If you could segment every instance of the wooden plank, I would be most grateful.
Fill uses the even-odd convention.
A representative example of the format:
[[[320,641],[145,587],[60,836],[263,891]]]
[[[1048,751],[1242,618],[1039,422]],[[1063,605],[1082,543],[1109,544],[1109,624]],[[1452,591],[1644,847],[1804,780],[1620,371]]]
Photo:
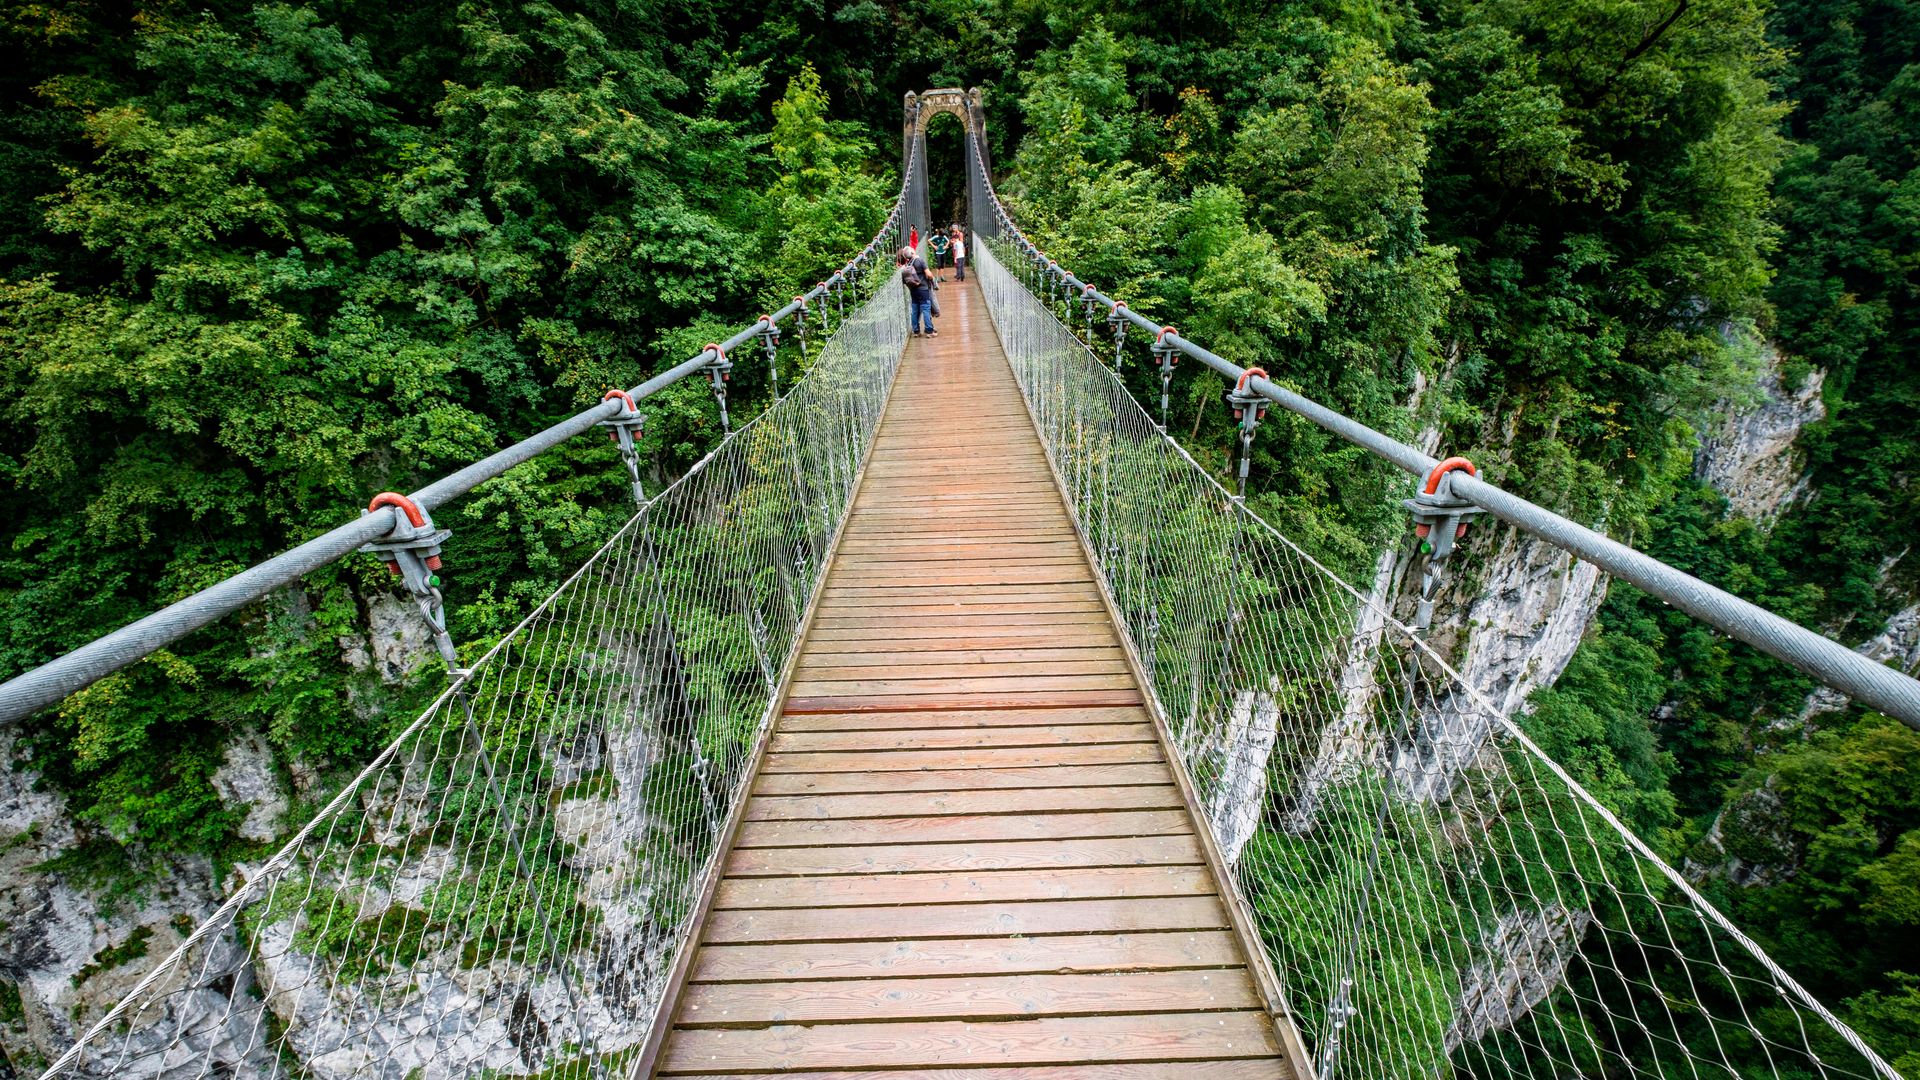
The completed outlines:
[[[1003,647],[991,648],[950,649],[921,646],[908,646],[898,651],[909,653],[909,658],[901,658],[896,651],[873,647],[887,642],[869,643],[866,648],[844,650],[819,647],[836,643],[810,641],[800,659],[799,667],[826,670],[845,668],[859,669],[910,664],[921,669],[964,665],[1098,662],[1118,660],[1125,669],[1125,654],[1116,644],[1078,645],[1026,642],[1003,643]]]
[[[1241,963],[1236,943],[1227,930],[1205,930],[1028,937],[993,936],[980,938],[849,941],[790,944],[712,944],[702,948],[693,966],[693,982],[713,982],[831,978],[880,978],[937,975],[955,976],[1057,972],[1136,971],[1229,966]]]
[[[1187,835],[1193,830],[1192,822],[1183,811],[1154,811],[1074,812],[968,815],[894,816],[851,819],[773,821],[749,820],[736,839],[736,847],[806,846],[1016,840],[1136,837],[1152,835]]]
[[[999,674],[990,667],[975,674],[961,675],[945,674],[919,678],[900,677],[863,679],[821,675],[795,676],[793,694],[798,697],[877,697],[922,695],[947,696],[978,694],[1038,694],[1093,691],[1125,692],[1138,695],[1131,675],[1109,673],[1044,675],[1015,673]]]
[[[1127,667],[1124,657],[1115,660],[1112,647],[1102,646],[1029,649],[927,650],[931,654],[952,657],[948,660],[920,662],[920,652],[809,652],[796,666],[796,677],[838,681],[944,680],[985,677],[991,678],[1112,675],[1111,666]],[[1044,659],[1019,659],[1021,653],[1041,653]]]
[[[986,976],[962,980],[943,978],[873,980],[836,980],[720,986],[709,984],[689,986],[678,1021],[680,1027],[755,1027],[776,1024],[840,1023],[892,1019],[966,1019],[982,1022],[1038,1017],[1246,1011],[1260,1007],[1244,969],[1098,974]]]
[[[711,912],[705,924],[705,941],[745,943],[1014,935],[1112,933],[1160,930],[1211,930],[1228,928],[1227,915],[1218,899],[1210,896],[1186,898],[1110,899],[842,908],[819,910],[728,910]]]
[[[1147,764],[1096,766],[1079,765],[1020,768],[935,769],[911,771],[762,774],[755,790],[765,794],[928,792],[1040,788],[1051,789],[1077,786],[1158,785],[1172,783],[1172,775],[1164,761]]]
[[[775,796],[756,792],[746,812],[749,821],[795,821],[834,820],[908,815],[923,819],[988,814],[1038,814],[1071,810],[1091,812],[1121,810],[1185,809],[1177,788],[1169,785],[1070,787],[1000,790],[965,790],[869,794]]]
[[[827,732],[779,731],[773,735],[773,748],[780,752],[817,752],[847,750],[936,749],[1056,746],[1153,741],[1153,728],[1142,719],[1136,724],[968,728],[898,728],[876,731]]]
[[[1084,564],[1084,558],[1070,540],[997,536],[964,543],[943,537],[919,538],[862,539],[850,550],[841,553],[840,560],[858,568],[878,564],[917,566],[926,563],[966,563],[992,561],[1051,562],[1072,560]]]
[[[1059,1065],[945,1069],[915,1068],[910,1075],[916,1080],[1197,1080],[1293,1080],[1296,1074],[1286,1068],[1285,1063],[1262,1058],[1207,1061],[1203,1062],[1109,1063],[1090,1065]],[[777,1073],[729,1072],[729,1076],[747,1078],[779,1076],[785,1080],[900,1080],[907,1075],[893,1069],[845,1071],[783,1070]]]
[[[1051,748],[1005,748],[993,747],[959,750],[769,753],[763,773],[872,772],[907,771],[916,772],[1049,766],[1163,763],[1164,759],[1156,742]]]
[[[1067,708],[1143,704],[1143,699],[1137,688],[1119,691],[1073,691],[895,695],[891,696],[814,696],[789,698],[785,712],[790,713],[967,709],[972,708]]]
[[[844,619],[860,619],[862,625],[874,625],[876,620],[905,621],[924,624],[932,619],[976,617],[992,620],[1009,620],[1017,616],[1053,616],[1065,614],[1092,615],[1100,612],[1099,600],[1080,598],[1053,598],[1037,597],[1025,599],[987,598],[972,602],[947,600],[938,594],[925,597],[899,595],[888,598],[848,597],[822,600],[822,615],[834,619],[837,626]]]
[[[1096,603],[1075,602],[1057,611],[973,610],[948,606],[937,609],[935,615],[913,617],[897,612],[840,609],[836,611],[822,610],[819,617],[825,625],[817,625],[814,632],[832,636],[837,633],[866,635],[877,632],[892,635],[924,631],[930,635],[958,633],[1016,635],[1024,633],[1047,634],[1059,632],[1059,627],[1083,628],[1080,632],[1105,634],[1113,641],[1110,621]]]
[[[823,665],[803,663],[796,666],[796,681],[887,684],[896,682],[939,681],[944,686],[955,681],[984,678],[1041,681],[1049,679],[1120,675],[1131,681],[1124,659],[1096,659],[1028,661],[980,659],[962,663],[927,663],[901,662],[911,658],[897,658],[894,662],[862,663],[845,662]]]
[[[1135,866],[1200,865],[1204,858],[1191,832],[1172,836],[1142,836],[1106,839],[990,841],[950,843],[895,843],[837,847],[735,847],[724,865],[727,877],[767,877],[846,874],[915,874],[931,872]]]
[[[1212,874],[1197,866],[1158,866],[909,874],[848,875],[811,878],[727,878],[722,881],[713,906],[717,909],[858,906],[957,903],[992,903],[1024,901],[1216,895]]]
[[[779,732],[905,730],[948,730],[970,728],[1098,725],[1148,722],[1144,708],[1133,706],[1092,708],[911,710],[896,712],[866,712],[787,714],[779,723]]]
[[[830,579],[823,592],[823,602],[832,603],[856,602],[866,608],[901,608],[924,607],[934,611],[981,609],[1015,612],[1033,610],[1039,605],[1048,605],[1041,610],[1062,610],[1061,605],[1076,605],[1068,610],[1098,610],[1098,600],[1090,586],[1065,584],[1013,585],[979,585],[960,590],[911,582],[892,584],[838,584]]]
[[[913,1068],[980,1063],[1033,1064],[1184,1060],[1191,1061],[1277,1056],[1279,1048],[1264,1013],[1238,1012],[1052,1018],[1048,1021],[885,1023],[771,1027],[749,1030],[677,1029],[664,1056],[660,1075],[777,1068]]]
[[[880,568],[866,567],[835,571],[828,584],[836,596],[865,595],[891,595],[901,589],[923,590],[1022,587],[1049,596],[1082,594],[1091,588],[1091,571],[1083,564],[1038,564],[978,563],[949,568],[926,568],[910,566]]]
[[[816,660],[826,654],[849,653],[876,655],[895,652],[966,650],[991,651],[1033,648],[1114,648],[1117,640],[1109,629],[1101,625],[1070,622],[1032,625],[1014,624],[998,625],[977,620],[963,625],[947,620],[894,620],[874,626],[817,627],[807,639],[807,654]]]
[[[1070,552],[1053,553],[1049,545],[1047,550],[1011,550],[996,538],[982,540],[969,551],[942,540],[941,548],[931,551],[908,551],[892,550],[853,555],[836,560],[835,573],[841,576],[882,575],[900,576],[983,571],[998,569],[1031,572],[1047,571],[1078,572],[1077,581],[1090,581],[1089,568],[1084,559]]]

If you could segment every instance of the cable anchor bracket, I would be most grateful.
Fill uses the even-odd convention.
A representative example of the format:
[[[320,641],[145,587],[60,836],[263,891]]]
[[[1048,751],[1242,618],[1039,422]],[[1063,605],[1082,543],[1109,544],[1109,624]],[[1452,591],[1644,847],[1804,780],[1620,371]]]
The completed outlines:
[[[369,542],[359,550],[376,554],[401,581],[418,606],[433,635],[436,648],[453,678],[463,678],[471,672],[460,666],[457,651],[447,630],[444,605],[438,573],[442,567],[442,547],[452,532],[435,526],[430,517],[413,499],[395,492],[384,492],[374,496],[364,514],[372,514],[384,508],[394,509],[395,527],[387,536]]]
[[[1480,507],[1453,494],[1451,476],[1457,470],[1472,476],[1478,475],[1476,467],[1466,458],[1456,456],[1440,461],[1418,486],[1414,496],[1401,502],[1413,518],[1420,551],[1426,558],[1415,617],[1409,628],[1421,633],[1431,626],[1434,599],[1443,581],[1446,564],[1468,530],[1470,518],[1485,512]]]

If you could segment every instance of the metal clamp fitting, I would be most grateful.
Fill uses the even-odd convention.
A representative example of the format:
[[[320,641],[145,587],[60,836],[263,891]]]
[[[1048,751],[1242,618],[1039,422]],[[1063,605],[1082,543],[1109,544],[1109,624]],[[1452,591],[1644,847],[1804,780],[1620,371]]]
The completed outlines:
[[[1455,470],[1477,476],[1477,469],[1467,458],[1455,456],[1442,461],[1427,475],[1414,496],[1402,502],[1413,518],[1421,552],[1428,558],[1422,576],[1418,605],[1411,629],[1425,631],[1431,624],[1433,601],[1440,585],[1446,562],[1454,551],[1456,542],[1467,534],[1470,517],[1484,512],[1479,506],[1452,494],[1450,476]]]
[[[1177,329],[1172,325],[1167,325],[1160,328],[1151,347],[1151,352],[1157,362],[1164,368],[1169,368],[1173,362],[1172,357],[1177,351],[1174,346],[1165,340],[1171,334],[1177,334]]]
[[[701,369],[707,374],[710,380],[712,391],[718,406],[724,432],[730,433],[730,422],[727,405],[727,389],[726,384],[730,379],[730,373],[734,366],[721,345],[711,342],[703,347],[703,353],[710,352],[715,355]]]
[[[395,527],[387,536],[367,543],[361,550],[374,553],[387,563],[390,572],[401,577],[405,588],[413,597],[434,636],[436,648],[452,673],[461,674],[456,650],[446,629],[443,599],[439,590],[442,546],[451,534],[449,530],[437,528],[424,510],[411,498],[395,492],[384,492],[373,497],[365,514],[370,514],[387,507],[399,511]]]
[[[762,314],[758,320],[761,325],[759,336],[768,361],[773,396],[777,400],[779,396],[779,379],[777,353],[780,331],[778,326],[768,314]]]
[[[1237,474],[1238,484],[1238,497],[1244,498],[1250,467],[1251,450],[1255,429],[1266,413],[1270,403],[1249,386],[1253,377],[1267,378],[1267,373],[1258,367],[1244,370],[1234,386],[1223,394],[1223,400],[1232,409],[1234,418],[1238,425],[1241,451]],[[1173,328],[1167,327],[1160,332],[1162,341]]]
[[[630,480],[637,505],[644,505],[646,500],[640,474],[637,440],[643,432],[646,416],[638,412],[636,405],[629,393],[623,390],[612,389],[603,396],[603,401],[616,400],[622,403],[622,410],[613,417],[600,421],[600,426],[608,429],[609,437],[617,446],[630,476]]]

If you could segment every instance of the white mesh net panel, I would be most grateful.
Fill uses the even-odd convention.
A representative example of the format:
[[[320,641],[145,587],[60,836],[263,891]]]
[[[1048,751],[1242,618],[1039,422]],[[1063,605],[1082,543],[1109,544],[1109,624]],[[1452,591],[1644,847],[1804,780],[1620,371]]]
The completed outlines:
[[[94,1027],[46,1072],[47,1077],[380,1079],[537,1075],[547,1080],[623,1075],[645,1041],[727,817],[737,801],[874,431],[905,344],[904,296],[897,275],[874,275],[875,295],[848,314],[791,392],[646,505],[555,594],[493,647],[269,861],[234,868],[240,885],[227,903],[105,1017],[75,1018]]]
[[[1767,958],[1412,632],[1251,512],[1164,434],[1078,334],[1078,300],[1056,300],[1060,317],[1021,280],[1027,261],[990,242],[975,253],[987,304],[1074,514],[1235,877],[1321,1077],[1662,1077],[1894,1077],[1898,1075]],[[1113,355],[1102,319],[1099,355]]]

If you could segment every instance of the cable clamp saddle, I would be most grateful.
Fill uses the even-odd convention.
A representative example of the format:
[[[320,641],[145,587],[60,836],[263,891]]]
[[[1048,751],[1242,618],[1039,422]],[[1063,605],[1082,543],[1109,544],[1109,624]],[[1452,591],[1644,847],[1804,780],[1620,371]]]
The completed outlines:
[[[623,390],[616,389],[607,391],[602,400],[616,400],[621,403],[621,411],[613,416],[600,421],[598,426],[608,429],[609,439],[622,447],[623,452],[631,445],[631,441],[642,433],[647,417],[638,411],[635,403],[629,393]],[[622,438],[623,432],[628,438]]]
[[[1449,457],[1436,465],[1416,490],[1415,496],[1402,502],[1414,520],[1420,553],[1426,556],[1415,617],[1409,629],[1422,632],[1430,627],[1435,597],[1440,587],[1444,569],[1458,541],[1466,535],[1471,517],[1485,512],[1480,507],[1452,493],[1452,474],[1458,470],[1476,476],[1478,471],[1467,458]]]
[[[1233,412],[1234,419],[1249,436],[1256,425],[1263,420],[1270,405],[1270,401],[1251,387],[1251,379],[1256,376],[1267,378],[1267,373],[1261,368],[1246,369],[1232,387],[1223,394],[1224,401]]]
[[[442,546],[451,535],[450,530],[437,528],[425,511],[412,499],[395,492],[385,492],[373,497],[365,514],[370,514],[387,507],[395,510],[396,525],[387,536],[369,542],[360,549],[373,553],[386,563],[390,572],[402,578],[405,587],[415,600],[432,631],[437,649],[449,668],[458,673],[457,653],[447,631],[438,571],[442,568]]]
[[[1477,470],[1467,458],[1450,457],[1436,466],[1419,486],[1414,496],[1401,502],[1414,519],[1416,536],[1421,540],[1421,552],[1438,561],[1444,561],[1452,552],[1455,541],[1464,537],[1471,517],[1485,513],[1478,505],[1452,494],[1451,475],[1462,470],[1468,475],[1477,475]]]

